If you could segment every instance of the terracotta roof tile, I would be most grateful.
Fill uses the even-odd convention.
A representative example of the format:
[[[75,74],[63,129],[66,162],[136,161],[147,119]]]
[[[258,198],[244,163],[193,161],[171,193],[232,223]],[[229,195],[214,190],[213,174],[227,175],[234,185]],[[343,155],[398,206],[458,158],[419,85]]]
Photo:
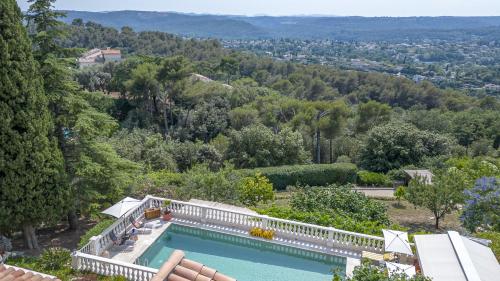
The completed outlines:
[[[121,51],[117,49],[105,49],[100,51],[104,55],[120,55],[121,53]]]
[[[0,265],[0,281],[60,281],[59,279],[53,276],[48,275],[16,267],[7,265]]]
[[[165,280],[170,281],[236,281],[236,279],[229,277],[218,272],[214,269],[207,267],[200,263],[190,260],[184,258],[185,254],[179,250],[175,250],[167,261],[162,266],[157,274],[153,277],[152,281],[161,281]]]

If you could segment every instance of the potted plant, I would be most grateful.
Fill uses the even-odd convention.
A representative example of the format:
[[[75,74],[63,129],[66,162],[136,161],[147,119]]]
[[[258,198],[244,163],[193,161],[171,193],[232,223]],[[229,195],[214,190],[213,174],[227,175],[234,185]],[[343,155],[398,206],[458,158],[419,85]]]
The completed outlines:
[[[165,221],[169,221],[173,218],[172,217],[171,211],[169,207],[170,207],[171,201],[169,200],[165,200],[163,203],[163,209],[164,207],[163,214],[163,220]]]

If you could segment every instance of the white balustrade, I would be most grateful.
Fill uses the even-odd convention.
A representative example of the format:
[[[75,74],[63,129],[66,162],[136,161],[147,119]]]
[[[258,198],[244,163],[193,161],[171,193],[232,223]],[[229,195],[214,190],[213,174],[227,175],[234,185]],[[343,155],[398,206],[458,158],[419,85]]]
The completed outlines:
[[[120,218],[116,221],[99,235],[91,238],[88,247],[81,250],[81,252],[88,253],[96,255],[101,255],[103,251],[104,251],[111,246],[113,242],[110,237],[110,233],[113,232],[118,237],[127,231],[131,226],[130,218],[132,217],[135,220],[144,216],[144,210],[151,207],[153,202],[147,197],[142,200],[142,203],[133,209],[124,216]]]
[[[138,265],[105,258],[79,252],[72,253],[72,265],[74,269],[82,271],[88,271],[107,276],[122,276],[132,281],[149,281],[159,270]]]
[[[233,227],[244,230],[248,230],[254,227],[258,227],[275,231],[277,236],[289,239],[321,244],[331,247],[342,247],[352,249],[380,252],[384,252],[384,239],[380,237],[341,230],[330,227],[326,227],[260,215],[256,215],[223,209],[214,208],[193,203],[185,202],[170,199],[171,203],[169,207],[174,218],[185,219],[210,224]],[[154,205],[159,206],[167,199],[156,197],[148,197]]]

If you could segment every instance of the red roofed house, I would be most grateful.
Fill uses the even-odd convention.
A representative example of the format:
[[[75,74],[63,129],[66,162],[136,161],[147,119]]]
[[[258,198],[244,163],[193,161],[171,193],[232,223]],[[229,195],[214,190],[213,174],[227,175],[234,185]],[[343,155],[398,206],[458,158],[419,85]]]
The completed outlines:
[[[93,49],[83,54],[78,60],[80,68],[82,68],[99,64],[103,64],[106,62],[114,62],[121,61],[121,51],[117,49],[113,49],[109,48],[103,49]]]
[[[57,277],[45,274],[44,274],[29,270],[12,266],[0,264],[0,281],[61,281]]]

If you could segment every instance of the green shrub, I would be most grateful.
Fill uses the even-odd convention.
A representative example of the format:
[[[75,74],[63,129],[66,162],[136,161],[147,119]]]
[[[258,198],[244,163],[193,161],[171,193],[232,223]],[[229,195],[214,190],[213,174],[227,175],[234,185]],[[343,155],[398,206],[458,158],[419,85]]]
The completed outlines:
[[[308,211],[301,211],[287,207],[279,206],[274,206],[264,209],[256,209],[259,214],[267,215],[273,217],[319,225],[323,226],[332,227],[339,229],[372,235],[382,236],[382,228],[387,228],[388,226],[375,221],[366,220],[362,221],[358,221],[346,215],[336,214],[332,212]]]
[[[330,186],[326,188],[321,188],[313,187],[301,190],[293,194],[290,202],[291,208],[302,211],[313,211],[326,212],[336,214],[344,214],[358,221],[372,221],[387,225],[389,224],[389,219],[386,213],[386,208],[384,204],[372,199],[361,193],[352,190],[350,185],[344,186]]]
[[[71,255],[70,251],[64,248],[54,247],[55,248],[50,248],[43,251],[39,258],[38,262],[42,270],[59,270],[66,267],[70,266],[71,259]]]
[[[405,180],[407,175],[405,171],[402,169],[393,169],[388,172],[387,175],[390,179],[397,181],[403,181]]]
[[[266,203],[269,201],[273,201],[275,196],[273,190],[273,186],[265,176],[262,176],[259,172],[253,177],[246,177],[240,180],[238,184],[238,198],[240,202],[247,206],[257,206],[259,202]]]
[[[398,201],[398,205],[400,205],[401,198],[402,200],[406,195],[406,190],[404,186],[400,186],[395,190],[394,195],[397,199]]]
[[[104,219],[97,224],[86,232],[82,237],[81,235],[80,241],[78,245],[78,248],[82,248],[84,246],[89,242],[91,237],[99,235],[101,233],[107,228],[115,221],[111,219]]]
[[[391,181],[389,177],[385,174],[366,171],[360,171],[357,173],[359,181],[358,179],[359,184],[374,186],[389,186],[391,185]]]
[[[352,163],[351,158],[349,156],[343,155],[341,156],[339,156],[336,161],[336,163]]]
[[[354,183],[357,177],[356,173],[357,169],[354,164],[344,163],[337,163],[333,164],[297,165],[273,167],[239,170],[244,176],[252,176],[259,172],[263,175],[268,178],[276,190],[285,190],[287,186],[301,185],[318,186],[325,186],[331,184],[341,184]]]
[[[353,191],[350,186],[332,186],[328,188],[321,188],[313,187],[299,190],[298,192],[293,193],[289,207],[272,206],[271,208],[257,210],[259,213],[279,218],[298,221],[325,226],[329,226],[349,231],[374,235],[382,235],[382,228],[393,228],[386,213],[386,209],[383,204],[367,197],[364,194]]]

